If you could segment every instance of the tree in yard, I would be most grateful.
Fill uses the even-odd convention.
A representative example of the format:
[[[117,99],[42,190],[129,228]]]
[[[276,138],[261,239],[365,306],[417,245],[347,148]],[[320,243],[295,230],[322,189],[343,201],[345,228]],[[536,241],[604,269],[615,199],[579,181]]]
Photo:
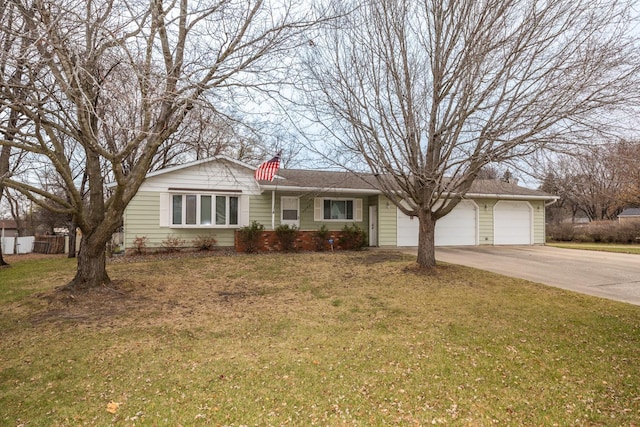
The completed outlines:
[[[280,59],[288,50],[300,44],[300,34],[314,24],[309,7],[302,9],[287,0],[253,1],[219,0],[215,2],[146,0],[8,0],[9,4],[18,12],[16,18],[25,29],[19,37],[26,50],[13,47],[7,52],[8,74],[22,68],[23,80],[3,83],[0,91],[3,107],[18,113],[18,127],[2,122],[0,145],[31,152],[40,164],[56,171],[64,196],[37,186],[31,174],[2,176],[0,184],[22,192],[36,204],[71,216],[81,231],[83,240],[78,256],[77,273],[67,288],[95,287],[110,281],[105,268],[105,246],[120,223],[124,209],[135,194],[153,163],[159,148],[180,128],[192,109],[206,98],[209,103],[232,98],[233,91],[264,87],[270,77],[285,68]],[[67,161],[71,158],[81,159],[85,172],[79,175]],[[116,184],[107,194],[105,190],[105,176],[110,176]],[[5,137],[8,131],[14,131],[13,139]],[[85,181],[86,192],[81,191]]]
[[[7,0],[0,0],[0,21],[3,29],[0,33],[0,84],[2,89],[0,100],[4,100],[7,96],[20,100],[24,98],[24,93],[18,88],[22,86],[25,65],[25,61],[20,57],[27,51],[27,43],[18,35],[25,30],[24,22],[19,17],[16,8]],[[13,141],[17,132],[20,115],[19,110],[11,108],[11,104],[3,101],[0,105],[0,140]],[[20,163],[18,159],[22,157],[21,153],[13,154],[11,145],[0,144],[0,202],[5,192],[5,186],[2,179],[7,177]],[[0,242],[0,266],[8,265],[2,255],[2,242]],[[11,55],[17,51],[18,59],[14,62]],[[11,161],[13,157],[13,165]]]
[[[340,160],[375,174],[379,189],[404,213],[420,219],[417,264],[428,269],[435,266],[434,235],[436,221],[449,213],[466,194],[477,175],[487,165],[510,161],[546,148],[562,146],[590,136],[594,130],[608,131],[606,114],[638,102],[638,46],[628,29],[632,3],[624,1],[560,0],[539,1],[531,0],[367,0],[347,3],[343,21],[326,33],[317,35],[309,46],[307,92],[314,122],[332,137],[331,159],[342,153]]]

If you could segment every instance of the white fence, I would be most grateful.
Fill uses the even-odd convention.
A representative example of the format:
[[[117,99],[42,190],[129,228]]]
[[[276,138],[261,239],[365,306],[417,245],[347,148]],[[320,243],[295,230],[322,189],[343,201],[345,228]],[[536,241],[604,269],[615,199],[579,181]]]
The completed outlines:
[[[33,249],[35,238],[34,236],[27,236],[25,237],[7,237],[1,238],[2,248],[2,252],[4,255],[23,254],[31,253]]]
[[[34,252],[47,254],[56,253],[68,253],[69,249],[69,236],[59,236],[39,236],[37,241],[35,236],[19,237],[0,237],[0,243],[3,255],[26,254]],[[123,233],[114,233],[112,240],[112,245],[122,245],[123,241]],[[76,252],[80,249],[81,235],[79,232],[76,239]]]

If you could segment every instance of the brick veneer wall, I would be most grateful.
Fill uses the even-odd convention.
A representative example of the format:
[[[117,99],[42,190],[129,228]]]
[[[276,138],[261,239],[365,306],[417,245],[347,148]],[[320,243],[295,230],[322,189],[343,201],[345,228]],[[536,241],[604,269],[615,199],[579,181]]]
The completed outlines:
[[[339,243],[340,238],[342,234],[341,231],[333,231],[329,232],[329,236],[323,243],[322,248],[319,249],[315,238],[317,231],[298,231],[294,246],[295,250],[306,251],[331,250],[329,239],[333,239],[333,249],[336,250],[342,249]],[[263,231],[259,239],[258,246],[258,250],[262,252],[272,252],[281,250],[280,242],[275,231]],[[238,252],[245,252],[245,247],[239,239],[239,231],[235,232],[235,250]]]

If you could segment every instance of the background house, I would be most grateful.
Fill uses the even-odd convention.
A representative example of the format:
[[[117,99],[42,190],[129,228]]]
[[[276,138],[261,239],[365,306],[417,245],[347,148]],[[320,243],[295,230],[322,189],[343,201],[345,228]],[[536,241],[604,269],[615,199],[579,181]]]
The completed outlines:
[[[640,208],[626,208],[619,214],[618,215],[618,220],[620,223],[639,222],[640,222]]]
[[[3,236],[6,237],[16,237],[20,234],[19,233],[16,221],[14,220],[0,220],[0,233],[4,232]]]

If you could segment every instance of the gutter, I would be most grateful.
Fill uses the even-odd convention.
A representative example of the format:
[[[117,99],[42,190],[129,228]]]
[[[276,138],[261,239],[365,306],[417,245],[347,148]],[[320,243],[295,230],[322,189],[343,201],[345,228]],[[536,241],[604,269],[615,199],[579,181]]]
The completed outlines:
[[[467,193],[463,198],[493,198],[513,200],[520,200],[524,199],[531,200],[552,200],[552,203],[555,203],[561,197],[557,196],[547,196],[525,195],[519,195],[493,194]]]
[[[374,189],[333,188],[304,187],[294,186],[270,185],[260,185],[261,189],[265,190],[292,191],[314,192],[325,193],[344,193],[365,194],[376,195],[383,194],[380,190]],[[494,198],[512,200],[520,200],[524,199],[529,200],[551,200],[551,205],[561,198],[557,196],[525,195],[510,195],[494,193],[495,194],[475,193],[467,193],[464,198]]]
[[[365,194],[369,194],[373,195],[378,194],[382,194],[382,192],[376,189],[364,189],[342,188],[328,188],[310,187],[306,187],[274,185],[260,185],[261,189],[266,190],[277,190],[281,192],[286,191],[320,192],[325,193],[344,193]]]

